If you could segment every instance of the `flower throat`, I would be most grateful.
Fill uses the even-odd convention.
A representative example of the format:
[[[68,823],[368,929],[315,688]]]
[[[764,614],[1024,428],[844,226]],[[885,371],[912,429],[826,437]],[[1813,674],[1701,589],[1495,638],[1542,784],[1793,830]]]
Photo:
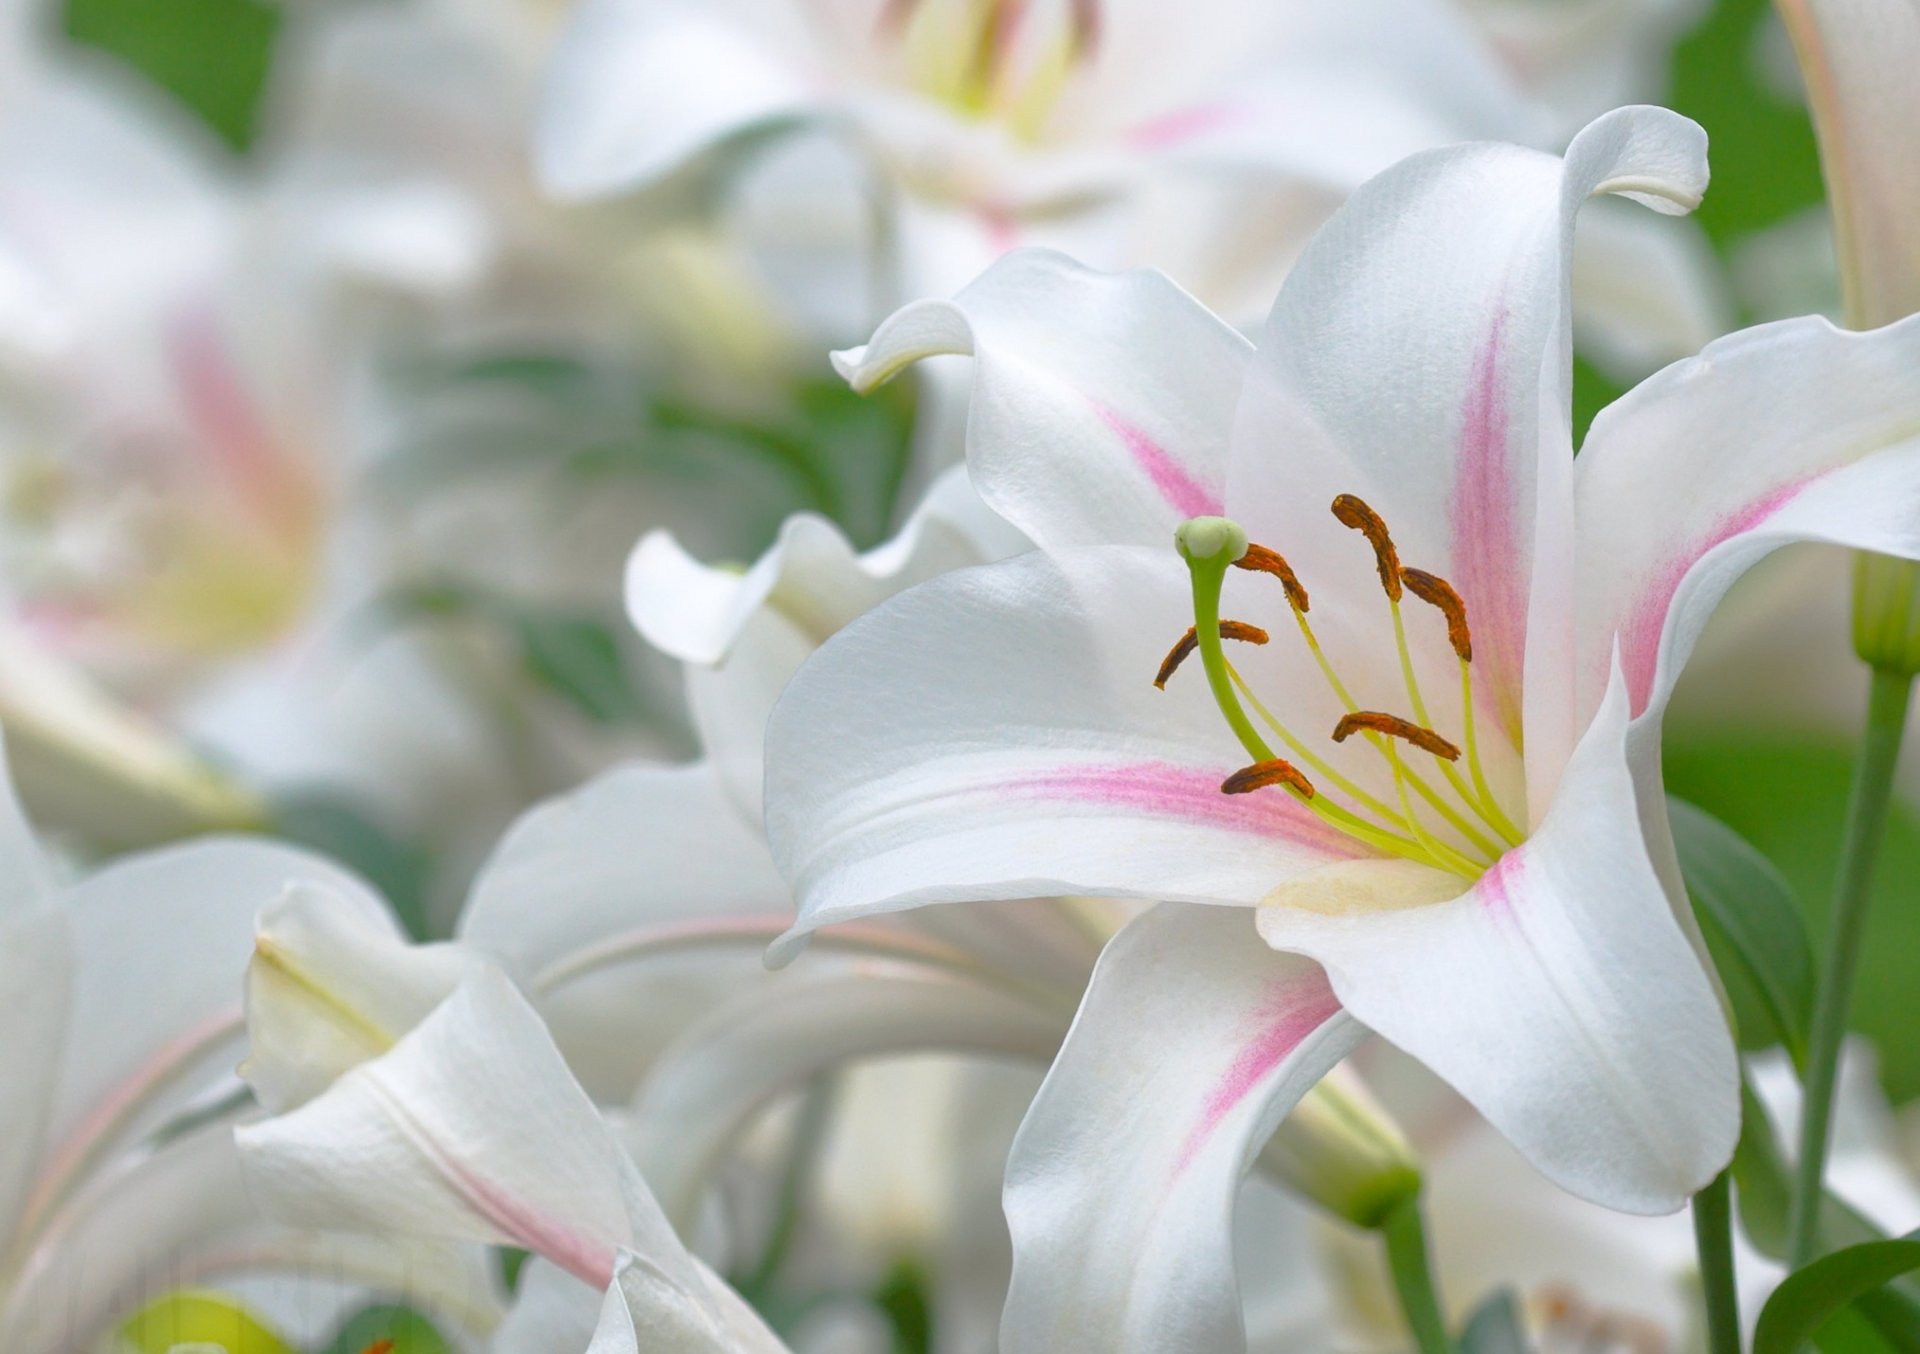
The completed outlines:
[[[1331,503],[1336,520],[1363,535],[1373,550],[1382,589],[1387,597],[1410,718],[1397,713],[1361,709],[1324,650],[1308,618],[1310,596],[1283,555],[1250,541],[1240,525],[1221,517],[1194,517],[1177,528],[1176,545],[1190,570],[1195,624],[1172,646],[1154,681],[1161,689],[1186,659],[1197,651],[1216,706],[1253,762],[1228,776],[1219,788],[1228,795],[1279,788],[1325,823],[1376,850],[1475,879],[1523,835],[1489,789],[1476,738],[1472,676],[1472,638],[1464,600],[1443,577],[1403,566],[1384,521],[1362,499],[1343,493]],[[1263,646],[1270,638],[1260,627],[1219,616],[1223,584],[1229,567],[1276,578],[1320,673],[1345,712],[1329,735],[1337,745],[1358,734],[1384,760],[1393,780],[1397,804],[1381,799],[1341,772],[1273,715],[1226,656],[1224,640]],[[1441,612],[1461,675],[1462,726],[1459,744],[1436,731],[1414,667],[1401,602],[1407,593]],[[1459,840],[1442,840],[1424,820],[1416,802],[1451,828]],[[1287,749],[1287,758],[1276,752],[1269,735]]]

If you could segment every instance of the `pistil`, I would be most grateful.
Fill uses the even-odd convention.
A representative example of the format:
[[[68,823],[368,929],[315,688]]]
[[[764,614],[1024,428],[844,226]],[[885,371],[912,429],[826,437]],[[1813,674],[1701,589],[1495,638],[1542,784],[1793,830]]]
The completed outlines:
[[[1223,518],[1192,518],[1176,532],[1176,545],[1190,568],[1195,625],[1173,646],[1155,681],[1162,688],[1187,656],[1198,652],[1215,705],[1253,761],[1222,782],[1223,793],[1238,794],[1280,788],[1320,819],[1378,850],[1429,864],[1473,879],[1506,850],[1405,762],[1401,743],[1434,757],[1460,805],[1510,846],[1520,837],[1493,799],[1478,755],[1471,704],[1471,640],[1463,601],[1442,578],[1403,566],[1383,519],[1354,495],[1341,495],[1332,506],[1337,519],[1367,537],[1389,602],[1402,674],[1414,718],[1360,708],[1306,619],[1311,600],[1296,573],[1280,553],[1250,542],[1242,528]],[[1383,757],[1395,783],[1398,808],[1369,793],[1315,752],[1267,708],[1225,656],[1223,639],[1264,645],[1268,633],[1244,622],[1219,618],[1226,569],[1231,566],[1277,578],[1316,665],[1345,711],[1331,735],[1336,744],[1358,733]],[[1408,591],[1442,612],[1463,674],[1464,749],[1433,728],[1414,665],[1399,600]],[[1459,843],[1443,839],[1423,822],[1413,803],[1415,792],[1459,834]],[[1290,758],[1279,757],[1247,710],[1286,745]],[[1326,788],[1334,788],[1377,822],[1327,798]],[[1455,767],[1464,757],[1472,783]]]

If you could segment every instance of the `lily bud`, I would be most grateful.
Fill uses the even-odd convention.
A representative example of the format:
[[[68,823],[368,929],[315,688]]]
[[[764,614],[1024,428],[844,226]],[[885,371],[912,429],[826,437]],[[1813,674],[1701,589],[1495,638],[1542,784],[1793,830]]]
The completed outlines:
[[[1298,1103],[1257,1158],[1258,1168],[1338,1217],[1362,1227],[1378,1228],[1398,1205],[1416,1195],[1423,1183],[1419,1165],[1404,1136],[1361,1084],[1342,1068],[1336,1068]]]
[[[1856,653],[1873,668],[1911,677],[1920,673],[1920,564],[1884,555],[1862,553],[1856,556],[1854,582],[1853,641]]]

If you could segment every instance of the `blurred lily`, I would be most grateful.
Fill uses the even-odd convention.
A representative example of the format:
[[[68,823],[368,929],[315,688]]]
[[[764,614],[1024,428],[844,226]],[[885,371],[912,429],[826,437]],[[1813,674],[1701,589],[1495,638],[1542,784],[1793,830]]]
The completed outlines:
[[[1215,0],[1200,11],[1100,0],[872,0],[833,7],[581,0],[556,52],[535,151],[547,186],[562,199],[592,199],[683,182],[688,168],[733,167],[763,143],[813,129],[849,148],[859,168],[839,173],[852,211],[837,231],[819,224],[834,164],[806,148],[754,168],[747,217],[772,226],[775,250],[824,236],[800,275],[839,277],[841,295],[868,293],[866,319],[904,297],[948,294],[1015,245],[1053,246],[1100,266],[1153,265],[1167,271],[1236,321],[1252,321],[1317,224],[1364,180],[1416,150],[1482,137],[1558,146],[1561,134],[1458,5],[1427,0],[1375,0],[1331,6]],[[1693,351],[1725,326],[1700,242],[1632,217],[1601,217],[1591,224],[1577,287],[1597,352],[1637,370]],[[1615,12],[1609,19],[1630,34],[1648,25]],[[1544,70],[1567,65],[1563,54],[1534,60]]]
[[[401,1244],[369,1245],[271,1225],[252,1209],[242,1189],[230,1129],[252,1108],[228,1069],[244,1029],[237,997],[256,908],[291,876],[319,878],[348,897],[367,898],[356,881],[304,852],[262,841],[214,839],[123,859],[72,884],[60,884],[16,805],[10,783],[0,782],[0,845],[8,883],[0,900],[0,1005],[8,1012],[9,1034],[0,1057],[0,1343],[23,1354],[90,1348],[156,1294],[236,1280],[300,1276],[406,1294],[481,1330],[498,1318],[490,1282],[477,1256]]]
[[[932,353],[972,353],[975,391],[967,454],[980,494],[1042,549],[924,585],[842,632],[791,683],[768,729],[768,833],[802,911],[773,956],[788,959],[811,930],[945,899],[1079,893],[1163,900],[1108,945],[1079,1019],[1016,1144],[1007,1197],[1017,1251],[1008,1348],[1038,1347],[1066,1327],[1107,1330],[1115,1347],[1222,1349],[1238,1342],[1217,1205],[1159,1229],[1150,1271],[1133,1238],[1187,1197],[1198,1143],[1230,1162],[1367,1026],[1447,1079],[1545,1174],[1570,1191],[1626,1211],[1671,1211],[1725,1164],[1739,1121],[1733,1043],[1691,933],[1659,801],[1659,715],[1694,637],[1735,576],[1777,545],[1814,538],[1920,553],[1915,325],[1860,337],[1813,319],[1749,330],[1659,374],[1599,417],[1576,467],[1569,442],[1567,268],[1574,213],[1590,195],[1617,192],[1670,212],[1692,207],[1707,179],[1700,129],[1659,109],[1625,109],[1590,125],[1562,159],[1503,145],[1468,146],[1416,156],[1356,193],[1290,274],[1257,349],[1155,274],[1094,275],[1049,255],[1014,256],[951,301],[908,306],[844,361],[861,389]],[[1196,1301],[1195,1255],[1215,1283]]]
[[[785,1350],[742,1299],[682,1246],[610,1127],[573,1077],[540,1021],[515,988],[493,969],[481,968],[466,978],[418,1024],[376,1057],[359,1063],[301,1107],[235,1132],[253,1195],[271,1215],[298,1226],[521,1247],[540,1257],[524,1276],[516,1309],[488,1347],[499,1352],[585,1348],[601,1354],[665,1347],[730,1354]]]

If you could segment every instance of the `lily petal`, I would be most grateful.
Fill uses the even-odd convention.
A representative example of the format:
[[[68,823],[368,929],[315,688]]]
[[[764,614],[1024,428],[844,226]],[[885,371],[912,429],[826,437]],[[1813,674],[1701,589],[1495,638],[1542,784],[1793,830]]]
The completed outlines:
[[[1920,66],[1920,10],[1908,0],[1780,0],[1779,8],[1798,53],[1820,137],[1822,165],[1828,184],[1850,324],[1870,328],[1920,311],[1920,241],[1913,224],[1920,209],[1920,92],[1911,76]]]
[[[1599,700],[1616,636],[1636,716],[1659,712],[1713,608],[1742,573],[1771,550],[1796,541],[1826,541],[1909,557],[1920,556],[1920,319],[1861,334],[1809,317],[1749,329],[1710,345],[1699,357],[1670,367],[1635,388],[1597,418],[1574,473],[1581,557],[1577,593],[1581,681],[1575,718]]]
[[[1277,948],[1308,954],[1325,966],[1335,992],[1352,1013],[1445,1078],[1548,1177],[1575,1194],[1626,1212],[1655,1213],[1676,1210],[1726,1162],[1739,1131],[1736,1052],[1715,989],[1676,919],[1642,839],[1627,754],[1628,711],[1625,681],[1616,675],[1541,824],[1524,845],[1507,853],[1466,893],[1448,902],[1326,913],[1286,905],[1261,908],[1260,933]]]
[[[641,1257],[623,1252],[605,1298],[600,1321],[586,1354],[787,1354],[787,1348],[740,1296],[709,1270],[695,1261],[705,1282],[706,1306],[692,1301],[686,1291]]]
[[[638,4],[628,0],[583,0],[570,20],[553,57],[535,139],[535,160],[544,188],[558,198],[574,200],[598,198],[651,185],[700,154],[754,127],[804,112],[814,103],[805,75],[790,57],[807,51],[807,37],[796,10],[771,27],[772,13],[734,19],[683,0]],[[751,9],[773,11],[787,6],[761,5]]]
[[[1465,600],[1472,627],[1480,699],[1517,747],[1524,690],[1561,690],[1573,659],[1565,618],[1571,592],[1570,273],[1575,213],[1594,194],[1618,193],[1668,212],[1692,209],[1706,185],[1705,136],[1695,124],[1663,110],[1631,107],[1603,117],[1575,137],[1564,158],[1509,145],[1479,144],[1435,151],[1406,160],[1357,191],[1314,240],[1287,279],[1263,336],[1237,427],[1227,508],[1259,540],[1285,541],[1290,555],[1335,560],[1357,546],[1326,508],[1338,493],[1357,494],[1385,517],[1406,562],[1448,578]],[[1535,818],[1578,730],[1552,726],[1524,710],[1528,786]],[[1358,593],[1368,576],[1358,565],[1346,578],[1355,606],[1378,605],[1378,596]],[[1397,373],[1391,399],[1379,397],[1383,373]],[[1319,578],[1308,583],[1319,593],[1341,582]]]
[[[618,1248],[646,1245],[686,1260],[606,1123],[572,1077],[539,1020],[504,977],[482,969],[383,1057],[354,1069],[319,1097],[293,1112],[235,1130],[253,1196],[268,1215],[293,1224],[361,1232],[515,1245],[537,1252],[597,1288],[611,1281]]]
[[[754,919],[776,929],[792,912],[791,896],[769,856],[763,836],[738,812],[710,763],[681,766],[638,764],[609,771],[577,790],[533,808],[512,826],[479,873],[459,925],[459,940],[501,958],[539,1006],[580,1077],[603,1102],[629,1097],[640,1071],[696,1012],[759,971],[757,947],[741,947],[737,953],[680,955],[669,972],[653,971],[644,983],[633,982],[627,963],[677,933],[703,927],[717,935]],[[607,1027],[625,1031],[619,1041],[605,1038]]]
[[[836,364],[857,390],[869,390],[918,360],[941,354],[969,354],[975,359],[967,444],[974,485],[988,504],[1042,547],[1116,543],[1165,545],[1182,519],[1220,511],[1233,409],[1251,349],[1245,339],[1161,274],[1146,270],[1115,274],[1097,273],[1049,251],[1019,250],[1000,260],[950,301],[916,301],[885,320],[866,346],[835,355]]]
[[[1015,1246],[1014,1278],[1002,1326],[1002,1348],[1012,1354],[1077,1347],[1131,1354],[1230,1354],[1247,1348],[1232,1252],[1234,1204],[1247,1166],[1293,1104],[1367,1033],[1341,1007],[1317,964],[1266,950],[1244,912],[1166,903],[1135,920],[1107,946],[1073,1029],[1014,1142],[1004,1199]]]
[[[642,1168],[672,1220],[685,1232],[696,1220],[711,1169],[763,1106],[822,1072],[846,1062],[892,1054],[938,1051],[1012,1055],[1044,1062],[1058,1049],[1071,1013],[1014,989],[903,964],[868,961],[851,970],[786,974],[742,999],[717,1007],[683,1036],[654,1067],[634,1108]]]
[[[384,1054],[483,962],[479,955],[452,944],[416,945],[407,940],[388,911],[363,897],[300,882],[262,910],[256,926],[255,955],[247,969],[246,1012],[249,1052],[239,1071],[265,1109],[281,1111],[309,1101],[352,1068]]]
[[[1161,691],[1151,681],[1167,649],[1191,624],[1190,586],[1180,558],[1165,545],[1039,553],[947,575],[904,594],[840,633],[795,677],[768,727],[768,831],[775,858],[793,884],[801,915],[774,955],[790,957],[805,934],[827,923],[934,902],[1074,894],[1252,904],[1293,872],[1361,851],[1284,794],[1222,795],[1222,777],[1247,759],[1210,700],[1202,674],[1182,671]],[[1300,692],[1301,727],[1333,727],[1339,710],[1310,705],[1324,689],[1303,646],[1274,644],[1258,651],[1262,666],[1297,664],[1283,673]]]

